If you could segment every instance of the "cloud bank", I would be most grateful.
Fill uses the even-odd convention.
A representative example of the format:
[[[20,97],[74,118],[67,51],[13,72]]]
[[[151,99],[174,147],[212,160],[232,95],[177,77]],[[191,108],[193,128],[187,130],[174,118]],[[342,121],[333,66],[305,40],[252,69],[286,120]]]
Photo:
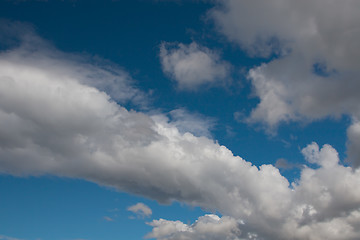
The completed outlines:
[[[246,239],[309,239],[313,240],[330,239],[357,239],[360,234],[359,228],[360,224],[360,211],[359,207],[360,195],[360,171],[339,165],[338,153],[329,145],[324,145],[321,149],[316,143],[312,143],[302,150],[303,155],[309,163],[319,165],[317,169],[306,167],[302,170],[300,179],[292,184],[291,188],[284,189],[288,195],[284,193],[276,199],[264,190],[272,191],[273,187],[278,187],[279,183],[272,182],[261,191],[256,191],[256,197],[248,201],[248,206],[257,206],[253,208],[247,208],[252,212],[238,214],[234,212],[221,218],[214,215],[206,215],[200,218],[191,226],[178,221],[172,221],[161,219],[152,221],[149,225],[153,226],[153,231],[147,236],[162,240],[170,240],[190,239],[194,240],[207,239],[227,239],[231,240]],[[233,211],[242,206],[233,203]],[[266,183],[258,183],[264,186]]]
[[[75,58],[52,48],[33,48],[34,44],[27,44],[26,39],[20,46],[0,53],[0,173],[20,176],[52,174],[58,176],[83,179],[116,188],[120,190],[154,199],[162,203],[168,203],[174,200],[222,213],[224,217],[204,216],[193,226],[163,221],[171,230],[163,230],[161,221],[150,223],[155,228],[149,236],[161,239],[184,239],[189,236],[193,239],[203,239],[211,233],[224,239],[305,239],[356,239],[360,233],[360,171],[340,165],[337,151],[328,145],[321,148],[314,143],[303,149],[304,158],[310,163],[319,165],[316,169],[305,167],[298,182],[290,184],[280,173],[278,169],[271,165],[254,166],[240,157],[234,156],[230,150],[205,137],[198,137],[188,132],[182,132],[162,115],[155,116],[123,108],[102,83],[113,80],[124,86],[116,90],[123,101],[134,101],[137,91],[121,70],[111,71]],[[242,223],[237,231],[237,223]],[[177,233],[178,229],[185,233]],[[168,234],[176,234],[170,238]]]

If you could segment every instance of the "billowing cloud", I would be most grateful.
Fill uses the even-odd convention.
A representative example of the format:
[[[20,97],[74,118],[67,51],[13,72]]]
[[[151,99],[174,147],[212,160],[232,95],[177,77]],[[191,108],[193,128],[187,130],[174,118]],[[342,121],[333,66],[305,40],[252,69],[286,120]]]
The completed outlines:
[[[277,168],[271,165],[254,166],[240,157],[234,156],[230,150],[207,137],[198,137],[188,132],[182,132],[164,116],[154,116],[136,111],[129,111],[112,98],[102,83],[110,76],[125,87],[118,89],[120,98],[131,102],[138,93],[124,76],[88,63],[50,48],[43,50],[24,44],[15,49],[0,52],[0,173],[21,176],[50,174],[65,177],[80,178],[164,202],[179,201],[206,209],[216,210],[227,216],[217,220],[214,216],[199,219],[195,226],[183,225],[179,222],[169,229],[193,229],[199,233],[218,230],[221,237],[222,231],[238,234],[233,221],[242,223],[241,233],[253,233],[261,239],[357,239],[360,233],[360,171],[341,165],[336,150],[327,144],[321,148],[314,143],[305,148],[302,152],[309,163],[319,165],[316,169],[304,168],[298,181],[290,185],[287,179],[282,176]],[[167,234],[158,236],[166,239]],[[154,227],[161,227],[153,222]],[[129,91],[135,93],[127,95]]]
[[[226,35],[230,40],[237,43],[252,55],[269,56],[278,56],[262,65],[251,69],[248,76],[254,88],[254,92],[260,99],[260,103],[253,111],[248,119],[249,122],[263,122],[274,128],[280,122],[296,120],[310,120],[333,116],[337,117],[346,114],[359,117],[360,113],[358,106],[360,99],[358,92],[360,88],[359,75],[360,51],[357,46],[360,41],[360,2],[355,0],[338,1],[334,0],[317,0],[293,1],[281,0],[259,1],[226,0],[220,2],[218,7],[209,12],[209,16],[214,19],[219,31]]]
[[[138,216],[145,217],[150,217],[152,215],[152,211],[148,206],[143,203],[138,203],[136,204],[131,206],[127,208],[127,210],[132,212],[138,215]]]
[[[265,123],[268,132],[273,134],[279,123],[293,121],[311,121],[329,117],[339,118],[343,115],[348,115],[353,118],[360,119],[360,90],[360,50],[358,46],[360,39],[360,2],[355,0],[338,1],[334,0],[312,0],[298,1],[278,0],[260,1],[228,0],[219,2],[219,6],[210,11],[209,15],[215,22],[218,30],[253,56],[271,57],[261,65],[250,69],[248,77],[253,87],[255,95],[260,98],[260,102],[252,111],[246,122],[251,123]],[[348,129],[348,158],[355,168],[360,165],[360,155],[357,149],[360,141],[356,123]]]
[[[218,53],[200,45],[194,42],[188,45],[180,44],[163,43],[160,47],[160,55],[163,71],[177,82],[179,88],[183,90],[196,90],[201,85],[207,84],[222,83],[229,78],[230,66],[229,64],[221,60]]]
[[[170,240],[190,239],[194,240],[207,239],[275,239],[308,239],[312,240],[331,239],[357,239],[360,234],[359,228],[360,224],[360,193],[360,171],[339,165],[338,153],[329,145],[324,145],[321,149],[315,142],[301,150],[308,163],[319,165],[317,169],[306,167],[302,170],[300,179],[292,184],[292,188],[288,189],[289,193],[287,205],[274,199],[267,199],[267,203],[263,202],[269,209],[264,208],[260,202],[255,203],[257,212],[243,217],[247,214],[233,214],[220,218],[214,215],[208,215],[201,217],[192,225],[185,224],[179,221],[170,221],[162,219],[152,221],[149,225],[153,226],[153,231],[147,236],[161,240]],[[262,192],[257,192],[257,198],[265,197],[268,193]],[[269,189],[277,184],[270,184]],[[237,205],[233,205],[235,210]]]
[[[201,239],[216,240],[239,240],[239,236],[241,235],[241,231],[239,227],[240,223],[236,219],[229,217],[224,216],[220,218],[216,215],[212,214],[208,214],[199,218],[195,223],[191,225],[185,224],[179,221],[170,221],[162,219],[154,220],[147,224],[153,227],[153,231],[146,236],[148,238],[155,238],[159,240],[176,240],[185,239],[197,240]]]

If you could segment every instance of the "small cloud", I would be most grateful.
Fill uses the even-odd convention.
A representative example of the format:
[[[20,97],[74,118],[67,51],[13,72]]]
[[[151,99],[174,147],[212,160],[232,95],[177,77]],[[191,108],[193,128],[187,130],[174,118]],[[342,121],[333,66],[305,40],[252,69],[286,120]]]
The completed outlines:
[[[114,219],[108,216],[104,216],[103,219],[109,222],[115,221],[114,220]]]
[[[160,55],[163,72],[169,76],[177,82],[179,89],[184,90],[195,90],[202,85],[207,84],[222,83],[229,78],[231,68],[230,64],[222,60],[217,52],[201,46],[194,42],[188,45],[169,43],[163,43],[160,47]]]
[[[150,217],[152,214],[152,210],[146,205],[142,203],[138,203],[136,204],[131,206],[127,208],[127,210],[132,212],[136,214],[138,218],[139,217],[142,218],[146,217]]]

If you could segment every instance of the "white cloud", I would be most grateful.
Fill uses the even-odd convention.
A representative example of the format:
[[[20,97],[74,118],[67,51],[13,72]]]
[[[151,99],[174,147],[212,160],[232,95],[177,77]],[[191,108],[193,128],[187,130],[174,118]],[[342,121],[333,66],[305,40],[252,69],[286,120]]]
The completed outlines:
[[[324,145],[322,149],[320,151],[318,146],[317,143],[313,142],[314,143],[310,144],[305,148],[301,151],[307,161],[311,163],[317,164],[325,168],[330,167],[337,165],[339,160],[338,155],[335,149],[334,149],[329,145]]]
[[[65,53],[58,50],[49,43],[34,33],[31,26],[21,23],[0,20],[0,39],[12,46],[12,50],[8,52],[4,51],[0,54],[4,66],[2,66],[3,71],[2,75],[10,74],[14,69],[6,64],[13,64],[22,69],[18,76],[25,77],[29,72],[28,81],[32,78],[40,77],[47,78],[55,78],[58,80],[72,82],[75,78],[78,83],[93,87],[104,92],[114,100],[122,104],[126,104],[130,102],[140,107],[145,108],[148,100],[143,92],[133,86],[134,82],[128,73],[115,64],[100,58],[83,55]]]
[[[214,215],[208,215],[201,217],[192,225],[188,225],[179,221],[155,220],[148,224],[154,228],[148,236],[160,240],[167,240],[190,239],[194,240],[207,239],[266,239],[270,240],[281,239],[303,239],[316,240],[327,239],[334,240],[357,239],[360,234],[360,202],[360,171],[339,165],[338,153],[330,145],[324,145],[321,149],[316,143],[312,143],[302,150],[305,158],[314,163],[319,164],[319,168],[315,169],[305,167],[301,173],[301,177],[297,182],[292,184],[292,189],[287,189],[290,193],[287,206],[271,198],[265,203],[267,207],[276,207],[275,212],[265,208],[257,199],[266,196],[267,192],[257,192],[257,196],[254,200],[256,208],[252,214],[232,214],[220,218]],[[269,189],[277,185],[270,183]],[[235,204],[234,209],[240,206]]]
[[[311,121],[329,117],[340,118],[343,114],[360,120],[360,91],[360,49],[357,45],[360,41],[360,2],[355,0],[309,0],[299,1],[275,0],[261,1],[227,0],[219,2],[219,6],[209,12],[210,18],[214,19],[217,27],[231,41],[235,42],[251,55],[270,56],[275,54],[277,57],[249,70],[248,77],[253,87],[255,95],[260,98],[260,102],[252,111],[245,122],[252,123],[264,123],[268,133],[274,133],[279,123],[293,121]],[[348,129],[348,160],[356,167],[360,166],[359,139],[356,123]]]
[[[127,208],[127,210],[137,214],[138,216],[145,217],[150,217],[152,214],[152,210],[146,205],[142,203],[138,203],[136,204],[131,206]]]
[[[174,240],[187,239],[196,240],[200,239],[217,240],[239,240],[238,236],[242,235],[239,227],[240,223],[236,219],[229,217],[225,216],[220,218],[216,215],[212,214],[208,214],[199,218],[195,223],[191,225],[185,224],[179,221],[170,221],[162,219],[154,220],[147,224],[153,227],[153,231],[146,236],[148,238],[155,238],[159,240]]]
[[[160,55],[163,71],[176,81],[180,89],[185,90],[194,90],[205,84],[223,83],[229,78],[230,66],[229,64],[221,60],[219,54],[205,47],[201,46],[194,42],[189,45],[164,43],[160,47]]]
[[[188,232],[190,229],[190,227],[182,222],[177,220],[178,221],[169,221],[164,219],[160,219],[158,220],[153,220],[152,222],[148,223],[147,224],[153,227],[153,228],[152,232],[147,235],[146,238],[159,238],[161,239],[173,234],[175,234],[179,232]]]
[[[293,52],[299,50],[305,50],[303,57],[309,57],[313,56],[320,60],[328,60],[333,63],[355,67],[360,51],[356,46],[357,40],[360,34],[358,27],[360,18],[357,13],[360,6],[359,2],[355,0],[346,0],[340,2],[336,0],[305,0],[300,2],[283,0],[271,0],[266,2],[259,0],[250,1],[242,0],[227,0],[223,1],[219,1],[219,6],[208,13],[214,19],[219,31],[226,35],[231,40],[240,44],[240,46],[254,54],[267,55],[275,51],[279,51],[286,54],[290,47]]]
[[[298,182],[289,187],[289,181],[280,174],[278,169],[271,165],[254,166],[238,156],[234,156],[230,150],[205,137],[197,137],[190,133],[183,133],[165,117],[151,116],[140,112],[130,111],[119,105],[95,83],[105,81],[110,73],[90,64],[84,65],[82,60],[78,61],[72,57],[62,54],[52,49],[42,51],[26,45],[0,53],[0,172],[20,176],[49,174],[67,177],[84,179],[164,202],[179,201],[206,209],[216,210],[231,217],[226,222],[232,223],[234,218],[244,223],[241,230],[244,233],[254,233],[267,239],[356,239],[360,234],[360,170],[356,170],[340,165],[337,153],[329,144],[320,148],[313,144],[303,150],[306,159],[319,165],[318,169],[305,168]],[[173,228],[171,223],[168,231],[191,228],[203,231],[215,231],[214,222],[205,223],[190,226],[179,223]],[[119,89],[119,95],[132,89],[125,78],[119,78],[125,87]],[[106,72],[99,75],[96,81],[90,75],[99,72]],[[125,94],[124,99],[133,98]]]
[[[279,57],[249,71],[249,77],[254,87],[255,93],[260,99],[260,103],[253,111],[248,119],[249,122],[264,122],[274,129],[279,122],[295,120],[310,120],[333,116],[337,117],[346,114],[359,117],[360,113],[358,106],[360,99],[358,92],[360,85],[359,77],[360,73],[360,50],[357,45],[360,40],[360,2],[355,0],[338,1],[334,0],[313,0],[297,1],[279,0],[259,1],[228,0],[220,2],[218,7],[209,12],[209,16],[214,19],[219,31],[226,35],[230,40],[235,42],[251,54],[255,55],[268,56],[275,52]]]

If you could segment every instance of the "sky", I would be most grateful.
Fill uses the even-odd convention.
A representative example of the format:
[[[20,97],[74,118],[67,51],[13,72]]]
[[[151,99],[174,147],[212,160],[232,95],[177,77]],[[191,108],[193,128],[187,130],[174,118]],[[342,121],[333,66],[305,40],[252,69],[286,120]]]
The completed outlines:
[[[70,0],[58,1],[0,0],[0,240],[113,240],[117,239],[194,240],[318,240],[322,239],[353,240],[360,238],[360,47],[360,2],[356,0],[269,0],[265,1],[255,0],[142,0],[100,1]]]

